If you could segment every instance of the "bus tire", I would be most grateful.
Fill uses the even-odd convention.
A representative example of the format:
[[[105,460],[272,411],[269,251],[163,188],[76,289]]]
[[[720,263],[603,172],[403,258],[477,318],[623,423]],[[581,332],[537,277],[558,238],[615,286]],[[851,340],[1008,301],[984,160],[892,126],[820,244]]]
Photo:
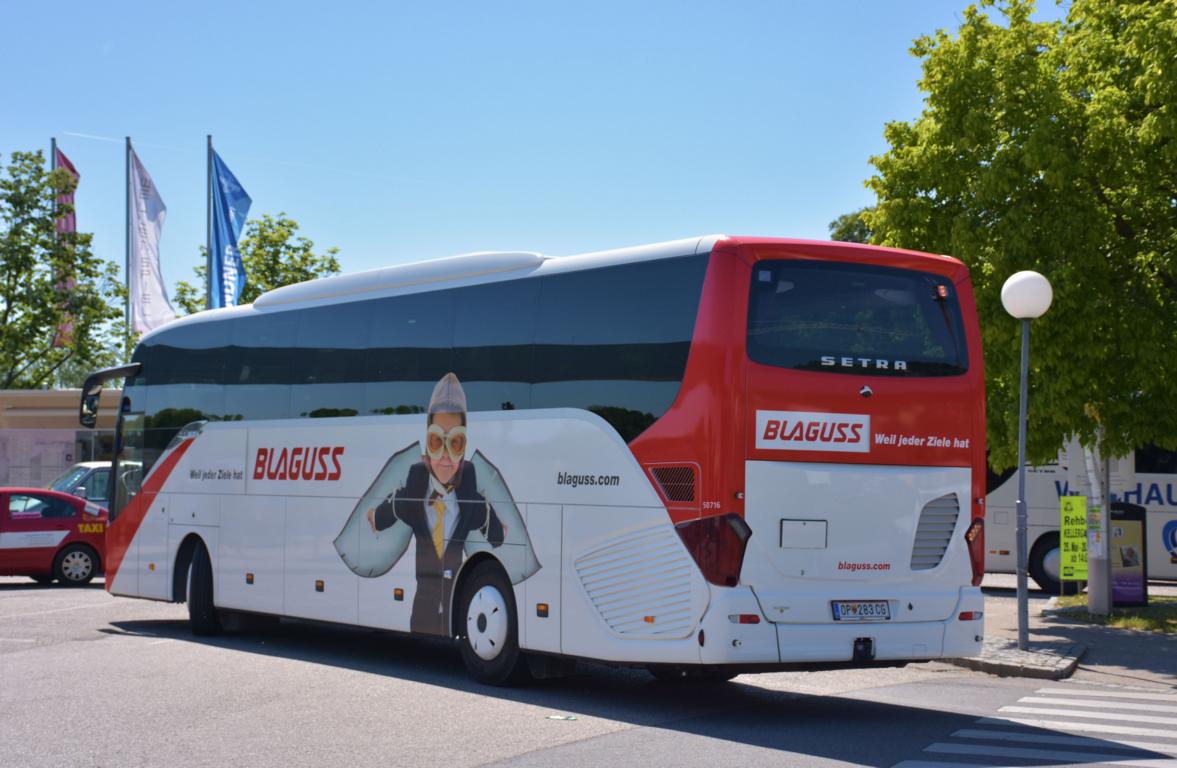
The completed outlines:
[[[98,561],[97,554],[89,547],[83,544],[71,544],[60,551],[55,558],[53,569],[54,577],[64,586],[83,586],[90,582],[98,569]]]
[[[477,563],[463,582],[459,606],[457,633],[463,662],[471,676],[477,681],[488,685],[501,686],[522,682],[527,677],[527,665],[518,645],[518,629],[517,614],[512,586],[501,567],[491,559]]]
[[[1059,534],[1056,530],[1043,535],[1035,542],[1028,559],[1028,572],[1040,589],[1052,595],[1067,594],[1077,594],[1079,590],[1079,583],[1073,581],[1061,582],[1058,577],[1061,552]]]
[[[194,635],[205,636],[218,634],[222,629],[219,613],[213,601],[213,572],[208,551],[203,542],[197,542],[192,558],[189,570],[187,589],[187,601],[190,625]]]

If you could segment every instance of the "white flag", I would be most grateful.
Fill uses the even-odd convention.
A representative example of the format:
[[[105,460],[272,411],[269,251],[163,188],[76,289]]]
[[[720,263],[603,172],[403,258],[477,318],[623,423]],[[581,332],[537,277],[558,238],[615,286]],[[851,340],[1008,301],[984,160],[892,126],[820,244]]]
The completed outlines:
[[[130,247],[128,283],[131,327],[135,333],[146,333],[174,319],[175,315],[162,280],[159,263],[159,244],[162,226],[166,217],[166,208],[151,178],[132,149],[130,153],[131,168],[130,181],[131,242]]]

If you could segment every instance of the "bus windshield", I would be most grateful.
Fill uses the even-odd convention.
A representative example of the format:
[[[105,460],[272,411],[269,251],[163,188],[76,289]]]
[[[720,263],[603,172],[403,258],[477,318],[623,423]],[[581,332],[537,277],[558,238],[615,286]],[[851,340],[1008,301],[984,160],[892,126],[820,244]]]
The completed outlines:
[[[967,372],[968,360],[961,315],[952,282],[943,276],[910,270],[847,263],[784,260],[759,262],[752,273],[747,342],[749,358],[765,365],[804,370],[862,373],[865,367],[873,375],[908,376],[954,376]]]

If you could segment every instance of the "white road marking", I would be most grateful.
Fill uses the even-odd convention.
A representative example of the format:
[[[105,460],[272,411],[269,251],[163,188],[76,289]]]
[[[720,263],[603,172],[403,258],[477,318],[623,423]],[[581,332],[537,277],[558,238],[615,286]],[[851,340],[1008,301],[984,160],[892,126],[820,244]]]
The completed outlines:
[[[1009,768],[1011,767],[987,764],[948,762],[934,761],[908,760],[897,764],[892,768]]]
[[[1086,697],[1113,698],[1166,701],[1172,702],[1177,701],[1177,694],[1165,693],[1153,693],[1122,691],[1109,691],[1074,689],[1045,688],[1038,690],[1034,693]]]
[[[1019,699],[1019,703],[1032,704],[1042,704],[1083,708],[1110,707],[1108,708],[1161,713],[1177,713],[1177,706],[1167,706],[1155,703],[1141,703],[1121,701],[1100,701],[1088,700],[1068,701],[1053,697],[1026,697]]]
[[[1177,718],[1123,713],[1091,712],[1078,712],[1073,710],[1033,707],[1007,706],[999,709],[999,712],[1006,712],[1024,714],[1035,714],[1061,716],[1081,717],[1094,719],[1149,723],[1172,725],[1177,725]]]
[[[166,643],[173,642],[173,639],[169,638],[166,639],[156,640],[148,643],[148,645],[156,645]]]
[[[54,609],[18,614],[12,614],[0,615],[0,621],[8,619],[22,618],[34,616],[44,615],[81,609],[92,608],[107,607],[106,605],[100,604],[87,604],[83,605],[77,605]]]
[[[23,643],[35,643],[37,639],[33,638],[0,638],[0,642]]]
[[[1177,768],[1177,760],[1165,759],[1149,759],[1142,754],[1141,759],[1124,759],[1135,757],[1131,754],[1119,753],[1101,753],[1084,751],[1054,750],[963,744],[935,743],[925,748],[925,752],[1021,759],[1048,760],[1067,763],[1075,762],[1080,763],[1106,762],[1121,766],[1136,766],[1152,768]]]
[[[932,755],[961,756],[969,762],[943,762],[936,760],[909,760],[898,763],[892,768],[994,768],[1003,763],[1032,760],[1040,762],[1086,764],[1102,763],[1140,768],[1177,768],[1177,719],[1162,714],[1177,713],[1177,706],[1167,706],[1161,702],[1177,703],[1177,697],[1169,694],[1115,690],[1086,690],[1064,686],[1040,689],[1018,700],[1014,706],[1002,706],[998,712],[1055,716],[1050,719],[1039,717],[994,716],[977,719],[972,727],[958,729],[951,734],[952,741],[935,742],[923,749]],[[1151,723],[1162,727],[1144,727]]]
[[[1159,729],[1066,721],[1025,718],[993,718],[987,717],[977,720],[978,724],[996,725],[1012,723],[1038,728],[1091,733],[1105,733],[1123,735],[1172,738],[1174,734],[1173,729]]]
[[[1108,738],[1100,738],[1001,730],[977,729],[962,729],[953,733],[952,737],[982,740],[1011,741],[1029,743],[1051,744],[1069,746],[1080,746],[1107,747],[1110,743],[1142,750],[1157,752],[1169,757],[1177,757],[1177,742],[1164,744],[1155,742],[1145,742]]]

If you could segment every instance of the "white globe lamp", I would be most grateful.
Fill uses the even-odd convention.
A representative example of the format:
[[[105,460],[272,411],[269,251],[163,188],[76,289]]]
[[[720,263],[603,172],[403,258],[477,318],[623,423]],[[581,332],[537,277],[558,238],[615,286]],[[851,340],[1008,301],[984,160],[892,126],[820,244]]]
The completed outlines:
[[[1015,273],[1006,280],[1001,291],[1001,300],[1004,308],[1013,317],[1022,320],[1035,319],[1042,316],[1050,307],[1053,296],[1051,284],[1044,276],[1034,271],[1025,270]]]
[[[1017,585],[1018,619],[1018,650],[1028,650],[1028,615],[1027,554],[1028,542],[1025,482],[1025,463],[1027,416],[1030,321],[1041,317],[1050,307],[1053,296],[1051,285],[1044,276],[1034,271],[1018,271],[1006,280],[1001,290],[1001,301],[1006,311],[1021,322],[1022,337],[1019,412],[1018,467],[1018,496],[1016,510]]]

